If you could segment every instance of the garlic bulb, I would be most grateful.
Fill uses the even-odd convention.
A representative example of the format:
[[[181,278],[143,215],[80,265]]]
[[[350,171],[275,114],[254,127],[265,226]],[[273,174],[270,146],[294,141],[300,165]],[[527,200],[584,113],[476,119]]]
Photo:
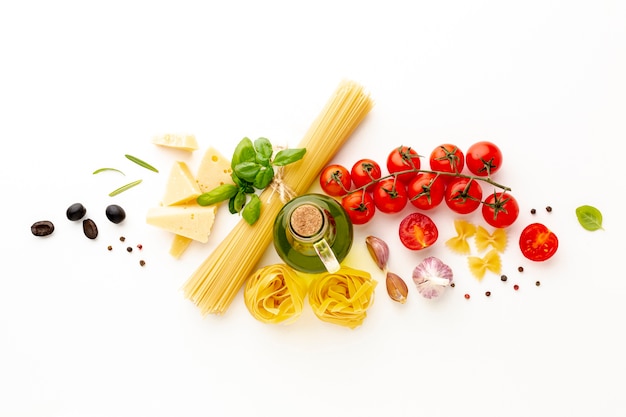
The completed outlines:
[[[442,294],[447,286],[449,286],[453,279],[453,273],[451,268],[436,257],[429,257],[425,259],[414,269],[412,277],[417,287],[419,293],[424,297],[429,299],[438,297]]]

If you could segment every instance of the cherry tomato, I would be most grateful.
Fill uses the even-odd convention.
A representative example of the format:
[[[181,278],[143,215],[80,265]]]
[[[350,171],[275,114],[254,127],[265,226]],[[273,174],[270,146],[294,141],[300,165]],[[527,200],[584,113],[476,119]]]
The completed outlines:
[[[558,249],[558,241],[557,236],[544,225],[540,223],[532,223],[524,228],[520,236],[519,244],[522,254],[528,259],[534,261],[544,261],[552,257]]]
[[[412,148],[405,146],[401,146],[394,149],[388,156],[386,165],[389,173],[392,174],[398,172],[414,169],[419,169],[421,164],[418,153]],[[406,184],[418,174],[415,172],[408,173],[400,174],[396,177]]]
[[[407,187],[409,200],[416,208],[423,210],[429,210],[437,206],[443,201],[445,190],[445,184],[441,176],[431,173],[419,172],[417,176],[410,181]]]
[[[416,212],[408,215],[401,222],[399,228],[399,233],[400,239],[404,246],[412,250],[421,250],[434,244],[438,237],[438,230],[432,219],[424,214]]]
[[[503,157],[499,148],[493,143],[486,141],[481,141],[470,146],[466,153],[466,165],[469,171],[475,175],[488,177],[492,175],[501,168]]]
[[[406,205],[408,201],[406,186],[401,181],[397,181],[392,178],[388,178],[382,180],[377,183],[372,192],[376,208],[382,212],[387,213],[396,213],[402,210]]]
[[[344,166],[337,164],[332,164],[323,169],[320,176],[320,185],[322,189],[327,195],[336,197],[345,195],[350,190],[352,183],[350,174]]]
[[[540,262],[551,258],[559,247],[559,241],[554,233],[544,225],[540,223],[532,223],[525,227],[519,238],[519,246],[524,256],[532,261]]]
[[[375,213],[376,209],[373,197],[367,192],[363,190],[356,190],[342,198],[341,204],[348,214],[351,221],[354,225],[364,224],[371,220]]]
[[[378,163],[371,159],[361,159],[354,164],[351,170],[351,175],[352,181],[356,188],[364,186],[374,180],[381,178],[382,173],[380,167]],[[365,189],[371,190],[375,184],[372,184]]]
[[[464,167],[465,161],[463,152],[456,146],[452,144],[443,144],[432,150],[429,160],[431,170],[436,171],[454,173],[461,173]],[[452,176],[447,178],[453,178]]]
[[[477,180],[461,177],[456,177],[447,184],[444,199],[448,207],[453,211],[459,214],[468,214],[475,211],[480,206],[482,199],[482,188]]]
[[[494,192],[483,201],[482,211],[482,215],[485,221],[490,225],[497,228],[505,228],[513,224],[518,217],[519,213],[519,206],[515,198],[508,193],[502,192]]]

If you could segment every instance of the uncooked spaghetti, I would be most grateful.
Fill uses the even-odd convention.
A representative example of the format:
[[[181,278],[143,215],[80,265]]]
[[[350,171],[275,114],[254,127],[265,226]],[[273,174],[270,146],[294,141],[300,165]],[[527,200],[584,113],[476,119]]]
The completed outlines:
[[[259,195],[264,206],[259,219],[252,227],[242,219],[235,226],[230,233],[188,279],[183,288],[185,296],[197,305],[203,314],[223,314],[228,308],[271,242],[274,219],[284,204],[271,187],[266,189]],[[282,180],[296,196],[307,191],[322,169],[336,153],[364,118],[372,107],[373,103],[370,97],[359,84],[351,81],[343,81],[339,86],[308,131],[298,147],[306,149],[306,154],[302,160],[285,169]]]

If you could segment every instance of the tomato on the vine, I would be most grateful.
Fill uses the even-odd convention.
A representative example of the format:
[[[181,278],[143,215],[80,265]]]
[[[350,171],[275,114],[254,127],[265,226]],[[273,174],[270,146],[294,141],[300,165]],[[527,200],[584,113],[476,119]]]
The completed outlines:
[[[346,211],[352,223],[356,225],[367,223],[374,216],[376,209],[373,197],[367,192],[363,190],[356,190],[343,197],[341,203],[343,207]]]
[[[556,235],[544,225],[540,223],[532,223],[524,228],[520,236],[519,244],[522,254],[528,259],[534,261],[544,261],[552,257],[558,249],[558,239]]]
[[[465,159],[468,170],[475,175],[488,177],[492,175],[501,168],[503,157],[502,153],[498,146],[488,141],[481,141],[470,146],[466,153]]]
[[[413,169],[419,169],[421,165],[419,154],[412,148],[405,146],[400,146],[391,151],[387,158],[386,165],[389,173],[392,174]],[[417,172],[409,172],[397,175],[398,179],[406,184],[417,175]]]
[[[461,173],[464,167],[465,159],[463,152],[456,146],[452,144],[443,144],[432,150],[429,160],[431,170],[450,173]]]
[[[423,210],[429,210],[437,206],[443,201],[445,190],[445,184],[441,176],[433,173],[423,172],[419,172],[416,177],[411,180],[407,186],[409,201],[417,208]]]
[[[438,237],[438,230],[433,220],[429,217],[422,213],[415,212],[408,215],[401,222],[399,228],[399,237],[404,246],[412,250],[421,250],[434,244]]]
[[[396,213],[402,210],[406,205],[408,201],[406,186],[401,181],[397,181],[393,178],[386,178],[377,183],[372,192],[374,201],[377,209],[385,213]]]
[[[361,159],[354,164],[351,170],[351,178],[356,188],[361,187],[378,179],[382,176],[381,168],[377,162],[371,159]],[[374,183],[366,188],[368,190],[372,190]]]
[[[320,175],[320,185],[322,189],[327,195],[336,197],[345,195],[350,190],[352,183],[351,176],[347,169],[343,166],[338,164],[331,164],[323,169]]]
[[[519,206],[515,198],[510,194],[506,192],[494,192],[483,201],[482,211],[482,215],[485,221],[490,225],[497,228],[506,228],[513,224],[518,217],[519,213]]]
[[[456,177],[447,184],[444,198],[447,206],[453,211],[459,214],[468,214],[475,211],[481,204],[483,192],[478,180],[464,177]]]

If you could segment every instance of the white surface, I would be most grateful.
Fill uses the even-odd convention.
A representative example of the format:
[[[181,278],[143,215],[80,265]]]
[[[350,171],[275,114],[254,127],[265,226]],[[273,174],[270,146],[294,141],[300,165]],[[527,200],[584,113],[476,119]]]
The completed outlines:
[[[623,416],[626,410],[622,389],[625,371],[623,325],[626,285],[623,275],[624,222],[621,203],[626,107],[626,3],[619,1],[483,1],[356,2],[324,1],[304,5],[284,1],[178,2],[4,2],[0,8],[0,123],[4,146],[0,167],[2,233],[0,279],[0,416],[344,415]],[[509,280],[505,285],[491,274],[480,284],[470,277],[463,258],[448,251],[442,241],[453,234],[451,213],[442,207],[432,214],[443,235],[427,255],[439,256],[455,269],[457,287],[436,302],[426,302],[412,290],[406,306],[392,303],[370,258],[353,254],[379,281],[375,302],[363,326],[353,331],[318,321],[309,309],[290,327],[258,324],[247,312],[240,294],[225,316],[203,318],[179,288],[236,220],[224,212],[209,244],[193,246],[179,262],[168,257],[169,235],[143,223],[145,210],[160,200],[170,163],[181,158],[193,165],[201,156],[166,151],[149,144],[154,133],[188,132],[196,135],[203,150],[212,144],[228,156],[242,136],[265,137],[295,147],[340,80],[348,77],[364,85],[376,101],[373,111],[334,160],[349,165],[364,156],[382,161],[392,147],[406,143],[426,155],[438,144],[450,141],[465,149],[476,140],[492,140],[502,147],[506,165],[496,178],[511,186],[523,210],[502,260]],[[549,225],[561,239],[558,254],[546,264],[524,263],[515,241],[522,227],[535,219]],[[411,270],[427,253],[411,253],[401,247],[394,233],[400,217],[378,215],[370,225],[356,229],[357,243],[370,233],[382,237],[392,245],[391,266],[410,283]],[[100,238],[90,242],[64,215],[66,207],[80,200],[100,227]],[[578,226],[573,210],[580,204],[595,204],[604,214],[606,231],[590,233]],[[127,209],[128,221],[116,227],[106,221],[103,208],[114,201]],[[28,228],[39,219],[52,219],[58,228],[50,239],[33,238]],[[128,152],[159,166],[161,174],[152,174],[123,159]],[[140,177],[144,183],[112,200],[107,195],[113,188]],[[105,165],[121,168],[127,177],[90,172]],[[145,249],[127,254],[118,235]],[[270,247],[263,263],[277,260]]]

